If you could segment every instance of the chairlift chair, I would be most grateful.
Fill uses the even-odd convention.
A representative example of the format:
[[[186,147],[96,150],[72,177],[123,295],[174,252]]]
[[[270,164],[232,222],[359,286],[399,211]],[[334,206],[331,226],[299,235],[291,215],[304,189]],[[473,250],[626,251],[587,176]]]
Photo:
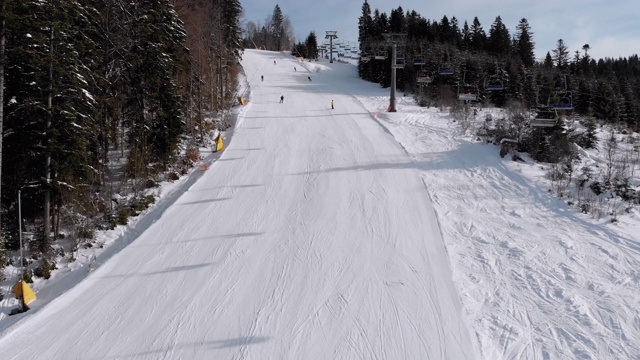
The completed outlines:
[[[450,63],[444,63],[440,68],[438,72],[441,75],[453,75],[454,73],[453,68]]]
[[[555,110],[549,107],[544,108],[540,106],[536,112],[535,118],[531,119],[529,125],[535,128],[548,127],[552,127],[556,125],[557,119],[557,114]]]
[[[374,56],[374,59],[377,60],[385,60],[388,56],[387,52],[385,51],[377,51]]]
[[[428,73],[425,71],[420,71],[417,73],[416,82],[418,83],[427,84],[431,83],[432,80]]]
[[[459,84],[458,89],[458,98],[459,100],[468,101],[477,101],[478,99],[478,94],[477,87],[469,84],[465,84],[461,86]]]
[[[504,89],[504,86],[502,81],[499,76],[495,75],[493,75],[489,77],[485,83],[485,90],[492,91],[499,91]]]
[[[415,57],[413,63],[416,66],[421,66],[426,65],[426,62],[424,58],[422,57]]]
[[[548,103],[548,107],[553,110],[566,111],[573,110],[572,97],[570,92],[560,92],[562,93],[557,93],[550,97]]]

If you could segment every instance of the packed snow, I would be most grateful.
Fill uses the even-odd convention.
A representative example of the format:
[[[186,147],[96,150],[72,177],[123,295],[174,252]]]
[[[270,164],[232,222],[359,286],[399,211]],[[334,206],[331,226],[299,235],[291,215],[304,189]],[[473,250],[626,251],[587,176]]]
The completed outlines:
[[[397,113],[385,112],[389,101],[388,90],[359,80],[354,65],[335,62],[301,62],[287,54],[247,50],[242,61],[249,87],[242,92],[250,102],[239,109],[235,130],[225,133],[227,149],[204,160],[211,165],[163,188],[156,206],[127,227],[102,234],[105,249],[92,249],[97,261],[92,263],[89,251],[45,282],[33,284],[39,298],[26,313],[0,319],[0,350],[3,359],[86,359],[121,358],[154,359],[200,358],[233,359],[640,359],[640,224],[636,207],[613,223],[582,214],[550,192],[543,165],[500,158],[497,146],[480,141],[462,128],[447,111],[418,107],[410,97],[398,96]]]

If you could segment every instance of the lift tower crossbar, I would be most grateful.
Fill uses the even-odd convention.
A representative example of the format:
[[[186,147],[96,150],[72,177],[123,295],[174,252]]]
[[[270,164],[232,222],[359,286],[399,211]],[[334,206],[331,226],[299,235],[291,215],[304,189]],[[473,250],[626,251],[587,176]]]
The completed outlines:
[[[339,38],[337,36],[337,31],[325,31],[326,33],[325,39],[329,39],[330,41],[330,63],[333,63],[333,54],[332,56],[333,50],[333,39]]]

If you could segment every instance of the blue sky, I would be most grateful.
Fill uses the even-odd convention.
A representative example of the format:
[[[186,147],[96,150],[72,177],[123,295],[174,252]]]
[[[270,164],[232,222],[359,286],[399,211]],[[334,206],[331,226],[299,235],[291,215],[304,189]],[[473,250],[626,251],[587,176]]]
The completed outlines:
[[[487,33],[496,16],[501,17],[511,34],[515,34],[515,28],[520,19],[526,18],[531,26],[536,47],[536,57],[542,57],[554,48],[558,39],[562,38],[569,47],[571,54],[576,50],[580,50],[585,43],[591,46],[590,55],[595,58],[627,56],[640,53],[640,1],[634,0],[455,0],[442,1],[412,0],[389,1],[380,0],[369,0],[370,7],[390,14],[391,10],[401,5],[404,11],[414,10],[426,18],[439,21],[445,14],[449,19],[455,15],[461,26],[466,19],[470,24],[476,15]],[[253,0],[241,0],[245,13],[243,20],[263,23],[266,18],[270,17],[276,4],[280,6],[284,14],[290,18],[298,41],[303,41],[311,31],[315,31],[321,41],[324,37],[326,30],[337,30],[338,37],[345,40],[356,41],[358,32],[357,25],[364,0],[281,0],[277,1]]]

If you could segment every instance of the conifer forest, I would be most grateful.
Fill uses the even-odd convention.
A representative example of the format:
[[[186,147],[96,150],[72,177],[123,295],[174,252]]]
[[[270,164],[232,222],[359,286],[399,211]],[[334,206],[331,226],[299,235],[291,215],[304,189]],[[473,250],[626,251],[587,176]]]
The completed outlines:
[[[155,186],[160,181],[179,177],[186,167],[197,159],[199,146],[206,146],[204,134],[212,129],[228,126],[223,115],[233,103],[239,56],[242,50],[240,20],[242,8],[239,0],[3,0],[1,4],[2,28],[0,83],[3,87],[2,104],[1,228],[0,266],[12,260],[6,254],[19,248],[18,191],[21,199],[22,230],[32,258],[39,260],[33,275],[47,277],[55,265],[55,256],[72,254],[77,246],[92,246],[90,241],[95,231],[127,223],[128,219],[146,208],[155,199],[143,196],[144,190]],[[53,246],[60,237],[71,241],[71,249],[63,249]]]

